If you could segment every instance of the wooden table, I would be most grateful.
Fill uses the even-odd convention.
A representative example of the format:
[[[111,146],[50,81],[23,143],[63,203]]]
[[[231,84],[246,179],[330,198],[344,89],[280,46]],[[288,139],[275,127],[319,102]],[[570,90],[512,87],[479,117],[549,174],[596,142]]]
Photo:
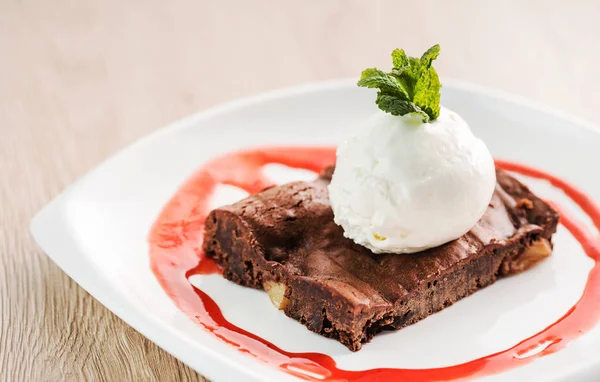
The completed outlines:
[[[399,46],[416,55],[438,41],[443,49],[437,65],[442,76],[458,78],[520,94],[600,124],[600,21],[600,2],[581,0],[495,1],[296,1],[176,1],[58,0],[53,2],[0,0],[0,248],[0,380],[19,381],[98,380],[102,381],[153,380],[203,380],[200,376],[154,345],[102,306],[58,269],[34,244],[27,229],[31,216],[65,187],[109,155],[138,138],[174,120],[229,99],[279,87],[339,77],[357,76],[363,68],[372,66],[389,67],[391,50]]]

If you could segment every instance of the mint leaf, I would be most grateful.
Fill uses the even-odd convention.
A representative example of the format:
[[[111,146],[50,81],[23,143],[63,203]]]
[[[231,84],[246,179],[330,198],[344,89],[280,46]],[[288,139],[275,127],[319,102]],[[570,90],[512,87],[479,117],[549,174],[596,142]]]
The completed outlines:
[[[441,51],[439,45],[434,45],[419,58],[407,56],[403,49],[395,49],[392,54],[393,69],[389,73],[373,68],[364,70],[357,86],[379,89],[376,102],[380,109],[393,115],[401,115],[416,113],[423,117],[423,122],[429,122],[437,118],[440,112],[440,94],[441,84],[436,71],[432,66],[432,61],[436,59]]]
[[[390,95],[383,94],[380,92],[377,97],[376,103],[380,109],[391,114],[396,116],[400,116],[412,113],[417,113],[421,115],[423,119],[423,122],[429,122],[429,116],[425,113],[417,106],[412,102]]]
[[[415,94],[413,100],[423,111],[433,119],[438,118],[440,111],[440,96],[441,84],[438,75],[434,68],[431,66],[425,69],[418,79],[415,88]]]
[[[427,68],[431,67],[432,61],[436,59],[438,56],[440,52],[440,48],[439,44],[437,44],[427,50],[421,57],[421,61]]]
[[[403,88],[397,78],[389,74],[374,68],[370,68],[363,71],[360,79],[357,84],[358,86],[370,88],[377,88],[387,94],[393,95],[408,100],[408,93]]]
[[[395,49],[392,53],[392,57],[394,69],[401,72],[405,71],[408,67],[409,65],[409,61],[407,56],[404,50],[399,49]]]

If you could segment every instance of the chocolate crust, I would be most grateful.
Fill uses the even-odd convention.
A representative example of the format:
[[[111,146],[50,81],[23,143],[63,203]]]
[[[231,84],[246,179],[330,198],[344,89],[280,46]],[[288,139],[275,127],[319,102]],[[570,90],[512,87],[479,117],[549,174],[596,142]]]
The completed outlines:
[[[495,282],[497,278],[524,271],[550,254],[550,240],[558,224],[558,213],[517,180],[501,170],[497,170],[497,187],[486,213],[470,232],[458,239],[438,247],[414,254],[376,254],[344,237],[341,228],[334,223],[327,190],[332,174],[332,168],[326,170],[314,182],[295,182],[265,190],[232,205],[219,208],[211,212],[206,221],[204,244],[205,253],[222,265],[224,277],[241,285],[267,290],[272,299],[285,314],[303,324],[311,331],[336,339],[353,351],[359,350],[361,346],[382,330],[396,330],[416,322]],[[532,251],[543,243],[548,251]]]

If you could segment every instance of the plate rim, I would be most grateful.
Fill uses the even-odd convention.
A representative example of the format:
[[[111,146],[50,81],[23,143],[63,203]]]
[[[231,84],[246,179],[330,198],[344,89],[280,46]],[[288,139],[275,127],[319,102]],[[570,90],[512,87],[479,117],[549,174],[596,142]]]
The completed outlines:
[[[55,254],[59,250],[47,240],[46,235],[58,233],[64,237],[61,243],[65,244],[70,238],[68,228],[62,219],[61,206],[68,200],[71,193],[102,167],[106,167],[119,160],[124,153],[142,146],[165,135],[173,134],[178,130],[216,116],[241,108],[281,98],[319,91],[340,89],[355,86],[355,80],[350,78],[342,78],[325,81],[312,82],[266,91],[218,104],[167,124],[139,138],[119,149],[86,172],[47,203],[31,218],[29,228],[32,236],[39,247],[55,264],[81,287],[108,309],[137,331],[192,369],[214,380],[220,379],[222,375],[221,370],[223,366],[229,366],[246,378],[251,377],[257,380],[264,380],[265,373],[292,380],[289,375],[259,362],[254,367],[250,368],[203,344],[187,341],[186,345],[202,352],[205,359],[201,370],[191,361],[198,353],[193,356],[178,353],[169,342],[161,338],[171,333],[170,329],[154,318],[137,309],[127,309],[127,302],[113,286],[82,256],[93,277],[88,274],[85,281],[64,268],[69,268],[64,261],[78,257],[76,252],[62,257]],[[552,117],[578,126],[600,135],[600,126],[561,110],[529,99],[523,96],[455,79],[443,78],[444,86],[509,103],[546,114]],[[580,362],[556,376],[558,381],[591,371],[600,371],[600,360],[591,359]],[[61,223],[48,230],[49,225],[55,216],[60,216]]]

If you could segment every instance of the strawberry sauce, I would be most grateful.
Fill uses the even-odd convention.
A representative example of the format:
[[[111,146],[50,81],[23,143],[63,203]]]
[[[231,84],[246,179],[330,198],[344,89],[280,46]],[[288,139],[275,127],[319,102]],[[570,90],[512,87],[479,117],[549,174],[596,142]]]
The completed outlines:
[[[588,276],[586,285],[581,299],[557,321],[540,332],[503,351],[464,363],[448,367],[424,369],[407,369],[387,368],[353,371],[339,369],[332,357],[319,353],[296,353],[288,352],[263,339],[228,322],[215,302],[205,293],[191,285],[188,279],[191,275],[216,273],[220,271],[215,262],[205,257],[202,250],[203,227],[213,192],[218,184],[233,185],[254,194],[272,183],[262,173],[263,166],[272,163],[319,172],[335,161],[335,149],[316,147],[277,147],[236,152],[217,157],[203,165],[177,192],[167,204],[154,224],[149,235],[151,268],[163,288],[177,306],[195,322],[228,344],[266,364],[306,380],[333,381],[446,381],[485,376],[529,363],[538,358],[562,349],[570,342],[592,328],[600,319],[600,236],[573,218],[568,211],[553,203],[561,216],[561,222],[581,244],[585,252],[595,263]],[[495,161],[498,167],[531,177],[546,180],[569,196],[591,219],[594,225],[600,230],[600,207],[581,191],[557,177],[523,165],[502,161]]]

